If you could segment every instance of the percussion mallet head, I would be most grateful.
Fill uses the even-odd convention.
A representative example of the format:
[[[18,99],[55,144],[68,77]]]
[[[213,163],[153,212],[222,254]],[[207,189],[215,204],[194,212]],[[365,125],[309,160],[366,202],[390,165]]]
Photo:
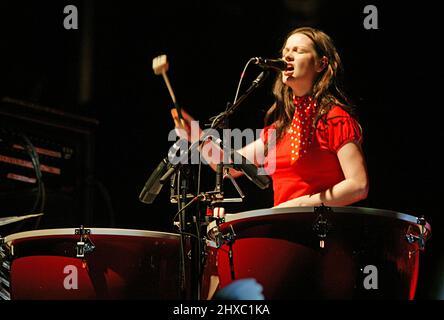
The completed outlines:
[[[153,60],[152,65],[154,72],[156,75],[160,75],[168,71],[168,67],[169,67],[166,55],[162,55],[155,57]]]

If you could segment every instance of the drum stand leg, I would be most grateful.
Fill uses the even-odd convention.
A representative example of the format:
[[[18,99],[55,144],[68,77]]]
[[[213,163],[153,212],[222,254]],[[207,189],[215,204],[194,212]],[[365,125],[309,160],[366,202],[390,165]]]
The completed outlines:
[[[233,280],[235,280],[234,260],[233,259],[233,252],[232,248],[233,242],[230,242],[229,245],[229,253],[228,251],[229,259],[230,271],[232,281]]]
[[[231,279],[234,280],[235,280],[234,260],[233,249],[233,243],[234,245],[236,235],[234,229],[232,225],[230,225],[231,231],[232,232],[229,232],[225,235],[223,237],[229,247],[229,251],[228,252],[230,269]]]
[[[199,234],[200,234],[199,228],[200,218],[198,215],[192,217],[192,220],[187,220],[188,213],[185,209],[193,202],[201,199],[200,196],[195,197],[191,202],[187,203],[187,198],[189,186],[189,179],[191,174],[190,167],[183,165],[178,172],[178,185],[180,186],[178,192],[179,197],[177,201],[180,213],[179,220],[179,227],[181,236],[180,247],[181,256],[180,257],[180,285],[181,295],[183,299],[198,299],[200,296],[200,278],[199,276],[201,272],[201,247]],[[193,225],[197,226],[195,232],[191,230]]]
[[[185,214],[185,210],[180,214],[179,219],[180,241],[180,291],[182,298],[186,298],[186,267],[185,263],[186,259],[185,247],[186,238],[184,233],[186,225]],[[185,205],[186,201],[186,194],[188,186],[187,183],[187,177],[182,177],[187,174],[184,172],[187,168],[184,170],[179,170],[178,175],[178,184],[179,190],[178,194],[179,196],[178,203],[179,211]]]

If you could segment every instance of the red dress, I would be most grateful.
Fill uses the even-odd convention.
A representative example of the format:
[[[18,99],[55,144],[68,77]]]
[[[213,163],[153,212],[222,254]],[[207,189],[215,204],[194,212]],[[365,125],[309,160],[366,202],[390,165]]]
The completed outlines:
[[[360,125],[352,116],[339,106],[334,106],[323,118],[318,121],[316,129],[314,133],[311,137],[311,143],[307,149],[306,154],[291,165],[291,134],[287,133],[277,142],[275,149],[271,148],[269,151],[265,161],[266,168],[274,168],[274,172],[267,172],[271,177],[273,182],[274,198],[274,206],[286,201],[306,195],[315,194],[328,189],[345,179],[337,156],[337,152],[345,143],[353,141],[361,145],[362,141],[362,134]],[[273,124],[263,129],[261,137],[265,144],[269,138],[267,129],[271,129],[275,128]]]

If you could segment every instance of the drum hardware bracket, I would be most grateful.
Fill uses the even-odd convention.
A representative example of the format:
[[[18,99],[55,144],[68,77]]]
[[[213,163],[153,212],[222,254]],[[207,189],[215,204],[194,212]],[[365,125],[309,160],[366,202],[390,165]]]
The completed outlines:
[[[76,247],[76,257],[79,258],[84,258],[86,253],[92,252],[95,248],[95,246],[88,237],[87,239],[86,237],[86,242],[81,241],[77,242]]]
[[[230,269],[230,272],[232,280],[236,279],[235,278],[235,274],[233,256],[233,251],[232,247],[234,242],[235,242],[236,234],[232,225],[230,225],[230,227],[231,231],[229,231],[225,234],[223,234],[219,232],[215,235],[215,240],[217,248],[220,248],[223,244],[227,244],[229,247],[228,253]]]
[[[218,227],[216,227],[212,228],[211,232],[211,236],[210,238],[215,241],[217,249],[218,248],[220,248],[223,244],[232,245],[235,241],[236,236],[237,236],[234,230],[232,225],[230,225],[230,227],[231,231],[226,232],[228,233],[223,234],[219,231]]]
[[[327,218],[323,217],[326,216],[324,215],[332,212],[332,209],[329,207],[323,205],[325,204],[321,204],[321,206],[317,207],[314,208],[314,213],[318,214],[318,215],[313,225],[313,230],[316,232],[319,239],[319,245],[321,249],[325,249],[325,241],[330,228],[329,222],[328,222]]]
[[[79,229],[75,229],[75,233],[76,235],[80,235],[80,239],[76,244],[76,257],[79,258],[84,258],[86,253],[92,252],[95,248],[95,246],[91,240],[88,236],[89,234],[90,236],[91,230],[89,229],[85,229],[82,225]]]
[[[232,183],[238,193],[240,197],[241,198],[235,198],[241,202],[242,202],[245,197],[245,195],[238,185],[233,177],[229,172],[230,167],[234,167],[233,165],[229,164],[225,164],[224,166],[224,170],[223,179],[224,179],[228,178]]]
[[[229,172],[229,168],[234,168],[234,164],[218,164],[218,169],[219,171],[216,176],[217,178],[215,190],[212,193],[211,202],[211,206],[222,203],[238,203],[243,202],[245,195],[233,177]],[[238,198],[224,198],[223,185],[223,181],[228,178],[236,190],[240,197]]]
[[[230,225],[230,227],[231,231],[229,231],[225,234],[223,236],[220,232],[216,238],[216,244],[218,248],[222,246],[223,242],[229,246],[228,254],[229,258],[230,272],[232,280],[235,280],[235,274],[233,256],[233,251],[232,247],[235,241],[236,235],[236,234],[232,225]]]
[[[234,243],[236,236],[236,234],[232,225],[230,225],[231,232],[229,232],[223,236],[223,238],[228,244],[232,243],[230,244]]]
[[[411,233],[411,227],[410,225],[407,231],[406,238],[409,244],[413,244],[415,242],[419,243],[418,244],[418,250],[413,251],[412,254],[415,253],[419,250],[424,252],[425,248],[425,243],[426,239],[425,234],[426,227],[425,229],[426,222],[424,216],[417,218],[417,223],[419,226],[420,232],[418,236],[415,235]]]

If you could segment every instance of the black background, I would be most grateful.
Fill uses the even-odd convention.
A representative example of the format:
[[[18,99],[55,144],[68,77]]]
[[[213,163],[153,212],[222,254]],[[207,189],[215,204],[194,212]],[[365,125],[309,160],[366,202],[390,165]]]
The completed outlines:
[[[436,298],[443,282],[442,268],[444,264],[441,235],[444,223],[441,210],[442,190],[442,169],[441,151],[443,132],[441,128],[442,106],[438,87],[442,62],[439,52],[439,11],[432,1],[423,1],[412,6],[404,2],[328,1],[269,1],[262,4],[255,1],[165,1],[155,3],[140,1],[3,1],[0,5],[1,34],[0,57],[0,94],[97,119],[100,123],[96,137],[95,178],[105,186],[109,194],[114,214],[113,227],[168,231],[173,231],[171,220],[177,207],[169,202],[169,190],[163,190],[151,206],[138,202],[138,196],[148,176],[166,154],[171,144],[166,138],[173,125],[169,111],[172,103],[162,77],[153,74],[152,59],[159,54],[167,54],[170,65],[168,75],[179,103],[195,118],[204,122],[224,109],[227,102],[233,99],[241,71],[248,59],[254,56],[276,57],[287,32],[298,26],[309,25],[322,29],[334,39],[345,66],[347,91],[355,102],[364,132],[364,146],[371,183],[369,196],[359,206],[392,210],[417,216],[424,215],[435,231],[423,254],[417,298]],[[272,101],[271,78],[242,105],[230,122],[232,128],[261,128],[264,114]],[[260,191],[244,177],[237,182],[247,195],[245,202],[232,208],[236,212],[272,206],[272,190]],[[85,102],[79,99],[81,52],[86,30],[92,42],[91,94]],[[63,26],[63,7],[73,3],[79,10],[79,30],[66,30]],[[378,30],[365,30],[363,8],[370,3],[378,8]],[[106,207],[99,204],[94,217],[95,227],[111,227]],[[214,174],[206,168],[202,171],[203,188],[214,187]],[[249,68],[245,82],[261,71],[254,66]],[[89,12],[92,16],[89,24],[83,20]],[[302,10],[311,2],[312,10]]]

